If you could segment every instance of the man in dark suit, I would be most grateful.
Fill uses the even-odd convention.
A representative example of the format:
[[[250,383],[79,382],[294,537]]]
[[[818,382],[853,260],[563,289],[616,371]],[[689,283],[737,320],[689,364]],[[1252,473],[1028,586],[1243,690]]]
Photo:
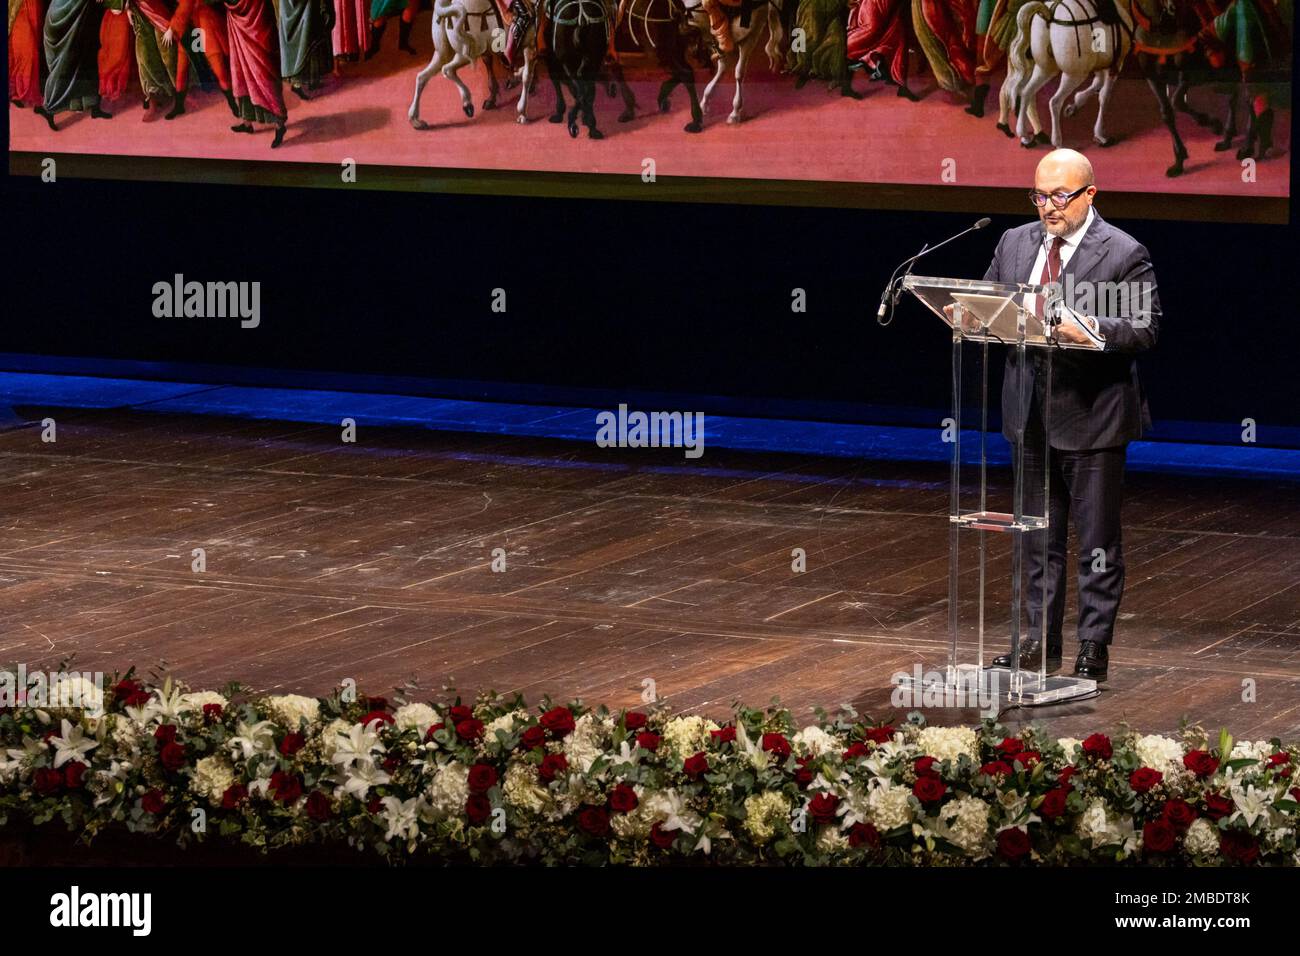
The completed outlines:
[[[1003,434],[1009,441],[1024,440],[1024,498],[1026,514],[1043,514],[1044,468],[1050,471],[1046,568],[1040,533],[1020,535],[1028,578],[1030,639],[1021,642],[1021,668],[1037,669],[1041,657],[1040,620],[1045,610],[1048,670],[1059,669],[1062,653],[1068,523],[1072,517],[1078,539],[1078,652],[1074,674],[1099,680],[1107,678],[1108,655],[1124,585],[1120,514],[1126,446],[1150,428],[1151,420],[1137,372],[1137,355],[1155,345],[1161,313],[1153,268],[1145,246],[1101,218],[1093,206],[1097,191],[1090,162],[1080,153],[1064,149],[1051,152],[1038,165],[1031,197],[1039,219],[1003,234],[984,279],[1002,282],[1060,283],[1066,291],[1065,306],[1080,304],[1058,328],[1058,340],[1081,343],[1103,337],[1103,351],[1058,349],[1053,356],[1050,396],[1044,396],[1043,349],[1029,349],[1023,369],[1014,350],[1008,350],[1002,398]],[[1016,399],[1023,375],[1028,412],[1022,415]],[[1044,462],[1044,400],[1047,404],[1048,461]],[[993,660],[996,666],[1011,666],[1009,653]]]

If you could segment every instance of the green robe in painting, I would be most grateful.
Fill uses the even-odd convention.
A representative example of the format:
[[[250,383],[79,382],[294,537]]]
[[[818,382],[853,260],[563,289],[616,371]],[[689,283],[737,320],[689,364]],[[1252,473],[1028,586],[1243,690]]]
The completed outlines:
[[[281,62],[281,76],[295,86],[312,86],[333,69],[332,32],[335,17],[332,0],[279,0],[277,8]]]
[[[132,24],[135,37],[135,55],[139,78],[143,95],[150,100],[165,100],[173,98],[176,93],[176,79],[178,44],[174,43],[169,49],[160,42],[161,34],[138,9],[133,10]]]
[[[371,0],[370,9],[370,17],[372,21],[393,16],[399,16],[407,6],[406,0]]]
[[[99,104],[98,51],[100,25],[103,9],[95,0],[51,0],[46,15],[43,31],[43,45],[48,74],[44,88],[44,108],[51,114],[70,110],[87,111]]]

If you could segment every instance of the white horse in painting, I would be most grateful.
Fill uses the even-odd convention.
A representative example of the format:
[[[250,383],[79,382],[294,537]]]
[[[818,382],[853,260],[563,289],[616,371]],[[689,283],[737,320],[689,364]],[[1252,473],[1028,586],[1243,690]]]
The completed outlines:
[[[505,28],[494,0],[435,0],[432,21],[433,55],[429,63],[417,76],[414,96],[407,117],[414,129],[427,130],[430,126],[419,117],[420,100],[426,84],[434,72],[439,71],[459,88],[464,114],[472,118],[475,112],[469,88],[458,76],[458,71],[478,59],[482,60],[488,72],[490,87],[489,95],[482,105],[485,110],[495,108],[499,88],[493,65],[492,39],[495,32]]]
[[[782,3],[790,0],[768,0],[768,2],[754,5],[748,12],[748,26],[743,23],[744,17],[738,14],[731,17],[730,26],[736,49],[725,55],[718,55],[715,60],[713,76],[704,88],[700,98],[702,110],[707,113],[708,103],[724,74],[731,67],[736,87],[727,121],[730,125],[744,121],[743,81],[751,56],[766,26],[767,40],[763,47],[773,72],[780,69],[783,57],[782,42],[784,35],[781,19]],[[688,22],[708,41],[711,37],[708,14],[700,0],[683,0],[682,4]]]
[[[1059,148],[1063,142],[1061,127],[1062,112],[1070,117],[1095,94],[1099,97],[1098,113],[1093,133],[1094,142],[1105,147],[1115,142],[1105,134],[1104,117],[1117,75],[1131,47],[1133,24],[1126,4],[1114,4],[1119,23],[1106,23],[1098,13],[1098,0],[1031,0],[1017,13],[1017,33],[1008,52],[1008,76],[1000,91],[1000,125],[1004,130],[1010,110],[1018,110],[1016,132],[1023,146],[1031,147],[1042,140],[1036,100],[1037,92],[1057,74],[1062,78],[1050,101],[1052,123],[1051,144]],[[1066,99],[1091,76],[1093,82],[1066,107]]]

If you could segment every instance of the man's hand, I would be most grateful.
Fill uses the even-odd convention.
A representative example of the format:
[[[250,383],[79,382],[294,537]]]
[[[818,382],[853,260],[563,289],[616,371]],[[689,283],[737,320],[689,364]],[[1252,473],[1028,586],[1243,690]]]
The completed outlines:
[[[963,310],[961,314],[961,330],[968,333],[976,333],[984,330],[978,318],[970,313],[968,310]],[[950,304],[944,306],[943,310],[950,323],[954,321],[954,317],[956,310],[955,304]]]
[[[1068,319],[1055,329],[1055,338],[1061,342],[1075,344],[1088,344],[1090,340],[1081,329],[1076,326],[1073,321]]]
[[[173,45],[175,38],[173,30],[169,27],[162,35],[161,40],[164,46],[169,48]]]

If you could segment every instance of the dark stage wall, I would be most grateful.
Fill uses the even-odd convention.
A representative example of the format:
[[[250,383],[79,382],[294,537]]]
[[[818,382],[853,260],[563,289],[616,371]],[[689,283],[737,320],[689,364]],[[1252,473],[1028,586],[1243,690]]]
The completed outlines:
[[[1,352],[333,371],[556,386],[541,394],[565,402],[560,386],[680,393],[685,408],[694,394],[745,398],[733,411],[780,415],[783,408],[760,399],[802,400],[802,413],[829,418],[857,414],[833,403],[941,409],[947,404],[947,340],[938,321],[907,300],[890,328],[878,328],[874,315],[881,287],[898,260],[966,226],[978,216],[698,204],[633,203],[64,180],[54,185],[10,177],[4,191],[7,278]],[[1143,372],[1156,419],[1231,423],[1254,417],[1267,444],[1270,426],[1300,426],[1294,287],[1299,259],[1296,226],[1116,220],[1152,250],[1165,311],[1159,348],[1143,361]],[[152,286],[180,272],[188,279],[261,282],[261,326],[247,331],[232,319],[155,319]],[[919,273],[982,276],[1000,231],[1024,219],[997,217],[991,227],[933,255]],[[790,311],[794,288],[806,290],[807,313]],[[506,313],[490,310],[495,288],[506,290]]]

